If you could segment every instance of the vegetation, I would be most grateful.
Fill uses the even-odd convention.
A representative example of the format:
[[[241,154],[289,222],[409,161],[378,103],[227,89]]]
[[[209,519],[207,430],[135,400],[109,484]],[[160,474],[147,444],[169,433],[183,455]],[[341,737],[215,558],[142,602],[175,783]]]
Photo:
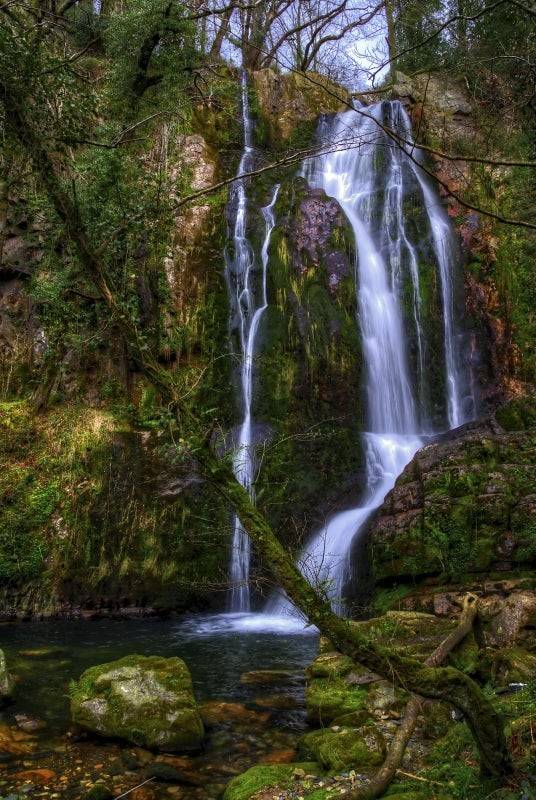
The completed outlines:
[[[56,598],[75,600],[88,588],[105,601],[144,596],[161,608],[185,608],[207,602],[207,589],[221,588],[230,514],[236,513],[255,546],[261,576],[280,586],[344,659],[327,677],[313,673],[306,692],[319,723],[343,717],[349,748],[335,731],[315,731],[302,742],[303,757],[315,757],[326,770],[379,766],[385,754],[380,734],[373,757],[364,731],[346,718],[364,711],[367,692],[354,677],[359,670],[378,675],[411,694],[395,759],[398,765],[421,712],[419,696],[454,706],[466,722],[446,734],[431,754],[443,763],[424,768],[422,778],[461,799],[474,789],[476,758],[485,776],[477,791],[491,792],[531,766],[527,748],[516,751],[493,694],[482,684],[472,651],[446,659],[405,648],[399,622],[388,615],[368,626],[353,625],[332,611],[322,586],[313,587],[295,566],[290,550],[311,526],[309,510],[321,485],[324,505],[316,515],[331,511],[358,479],[363,428],[359,344],[354,323],[353,244],[339,210],[326,237],[307,250],[307,190],[289,171],[311,145],[312,121],[318,112],[348,106],[348,93],[330,81],[342,75],[338,49],[379,21],[388,25],[390,79],[379,91],[396,91],[399,70],[424,73],[414,114],[421,143],[438,169],[438,179],[465,240],[472,299],[473,328],[488,348],[486,365],[497,402],[535,379],[534,252],[533,40],[524,30],[535,11],[518,3],[498,3],[495,10],[478,3],[381,3],[362,8],[349,3],[176,3],[163,0],[4,3],[0,8],[1,107],[0,278],[9,301],[1,354],[0,452],[6,465],[0,478],[0,577],[11,597],[24,594],[30,608],[53,606]],[[412,581],[430,573],[461,582],[467,571],[492,572],[497,532],[513,535],[517,567],[532,563],[536,536],[530,503],[534,416],[527,399],[500,411],[496,418],[507,439],[469,443],[458,464],[450,463],[421,488],[428,501],[423,519],[374,557],[376,576],[388,586],[375,600],[380,612],[406,600]],[[270,387],[257,402],[274,440],[260,456],[255,500],[234,474],[231,430],[235,421],[223,270],[225,186],[233,181],[240,149],[236,73],[222,58],[239,48],[246,70],[270,69],[269,82],[285,82],[281,67],[293,70],[287,102],[314,86],[303,107],[311,119],[266,110],[274,96],[259,90],[252,97],[260,142],[271,148],[278,172],[266,163],[254,168],[256,200],[267,197],[266,173],[282,181],[268,290],[272,296],[259,363],[260,380]],[[433,73],[445,69],[467,82],[478,134],[457,136],[457,108],[440,131],[424,124]],[[245,800],[268,785],[290,788],[316,766],[259,766],[229,784],[227,800]],[[125,442],[134,443],[136,463],[154,467],[152,491],[139,491],[125,468],[131,452]],[[436,287],[427,282],[424,292],[425,325],[438,331]],[[480,502],[498,471],[507,479],[499,503]],[[517,57],[524,65],[519,82],[512,82],[496,52],[500,43],[506,61]],[[407,146],[398,133],[376,120],[393,147]],[[372,782],[376,794],[386,791],[395,774],[386,761],[387,778]],[[440,417],[438,381],[428,394],[432,415]],[[330,201],[316,193],[314,211],[323,214]],[[498,99],[505,125],[497,126],[492,98]],[[463,181],[445,169],[461,163]],[[302,783],[312,799],[325,793]],[[263,235],[260,215],[251,236]],[[514,645],[502,654],[515,664]],[[415,786],[398,780],[394,792]],[[530,698],[520,716],[533,714]],[[432,160],[420,168],[433,175]]]

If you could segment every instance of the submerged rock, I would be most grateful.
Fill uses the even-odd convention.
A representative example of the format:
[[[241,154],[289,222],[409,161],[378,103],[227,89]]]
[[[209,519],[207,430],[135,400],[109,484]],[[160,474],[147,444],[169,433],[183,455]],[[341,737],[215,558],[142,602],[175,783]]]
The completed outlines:
[[[148,657],[133,655],[119,660],[89,668],[71,688],[71,713],[74,722],[86,729],[103,736],[123,739],[137,745],[151,749],[173,751],[189,751],[198,749],[203,741],[204,729],[194,696],[190,673],[185,663],[179,658]]]
[[[278,669],[263,669],[246,672],[242,674],[240,678],[240,683],[247,684],[269,685],[274,684],[278,685],[297,684],[304,682],[303,674],[288,670]]]
[[[204,723],[209,726],[230,722],[247,725],[265,724],[270,716],[270,712],[261,712],[250,709],[241,703],[220,701],[209,701],[204,703],[200,707],[200,713]]]
[[[13,684],[11,676],[8,671],[7,664],[4,652],[0,649],[0,704],[10,698],[13,690]]]

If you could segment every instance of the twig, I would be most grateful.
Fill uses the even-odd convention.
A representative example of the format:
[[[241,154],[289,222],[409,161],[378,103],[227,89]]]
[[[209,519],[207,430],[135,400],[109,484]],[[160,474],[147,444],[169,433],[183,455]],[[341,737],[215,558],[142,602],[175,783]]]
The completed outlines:
[[[120,800],[120,798],[122,798],[126,796],[135,790],[145,785],[150,782],[155,780],[155,777],[152,777],[133,787],[127,791],[114,798],[114,800]]]

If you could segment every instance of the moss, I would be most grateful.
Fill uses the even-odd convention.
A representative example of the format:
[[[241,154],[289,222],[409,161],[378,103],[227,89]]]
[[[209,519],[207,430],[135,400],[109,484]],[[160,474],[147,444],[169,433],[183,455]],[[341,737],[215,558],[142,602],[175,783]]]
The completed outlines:
[[[299,753],[302,758],[312,758],[320,763],[326,769],[330,771],[339,771],[354,768],[362,772],[366,772],[382,763],[385,755],[385,743],[381,734],[373,723],[357,729],[343,727],[337,730],[330,728],[309,732],[300,738],[298,746]]]
[[[536,412],[535,401],[533,397],[523,397],[514,399],[507,404],[496,411],[496,416],[497,420],[503,429],[507,431],[512,431],[527,430],[536,427]]]
[[[114,662],[98,665],[85,671],[77,682],[73,682],[70,690],[72,719],[79,725],[101,735],[123,739],[143,747],[174,751],[185,751],[199,748],[204,734],[203,726],[194,697],[191,676],[185,663],[179,658],[148,657],[131,655]]]
[[[367,693],[365,689],[349,685],[341,678],[314,678],[307,683],[306,696],[307,712],[309,721],[322,724],[328,723],[338,717],[364,709]]]
[[[396,607],[407,595],[411,593],[413,587],[406,585],[392,587],[378,590],[374,595],[373,604],[373,609],[376,614],[380,615]]]
[[[279,765],[260,765],[252,767],[244,773],[232,779],[227,786],[223,796],[223,800],[248,800],[263,789],[269,789],[276,786],[283,790],[295,786],[300,786],[299,782],[302,776],[311,775],[317,775],[321,772],[318,764],[309,762],[302,763]]]
[[[161,436],[142,437],[119,412],[82,406],[58,406],[36,418],[28,403],[3,403],[0,419],[0,456],[6,465],[0,477],[0,570],[5,594],[15,605],[29,590],[39,603],[45,595],[49,606],[57,602],[79,603],[79,598],[97,593],[110,603],[151,604],[163,607],[192,605],[204,592],[202,586],[222,580],[227,541],[228,510],[211,492],[201,493],[182,463],[172,442]],[[185,488],[168,499],[160,495],[168,483],[184,480]],[[205,521],[206,508],[211,507],[212,522]]]

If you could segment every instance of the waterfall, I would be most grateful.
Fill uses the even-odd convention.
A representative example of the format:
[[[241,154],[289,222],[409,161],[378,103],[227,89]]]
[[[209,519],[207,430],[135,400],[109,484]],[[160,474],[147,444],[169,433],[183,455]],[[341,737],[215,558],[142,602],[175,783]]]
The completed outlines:
[[[463,424],[474,411],[474,398],[467,397],[471,412],[464,412],[464,381],[459,348],[457,344],[453,278],[459,257],[456,235],[440,198],[427,176],[415,161],[422,161],[422,153],[418,150],[406,145],[406,150],[415,155],[415,160],[407,159],[421,189],[431,230],[433,247],[437,262],[441,287],[446,379],[447,408],[449,428],[455,428]],[[396,113],[390,127],[397,127],[404,139],[412,141],[411,123],[406,111],[400,103],[393,103]]]
[[[361,504],[333,516],[309,541],[299,557],[300,569],[312,583],[323,588],[335,609],[342,612],[344,587],[349,578],[350,553],[356,535],[380,505],[402,471],[422,445],[424,435],[429,433],[425,403],[426,388],[425,355],[426,344],[422,327],[418,261],[415,247],[406,229],[403,200],[411,182],[419,188],[423,207],[428,217],[441,290],[443,326],[447,419],[450,428],[463,423],[462,370],[456,340],[454,314],[453,276],[456,265],[456,237],[437,193],[414,162],[382,132],[376,121],[384,121],[406,138],[411,137],[411,127],[406,113],[398,101],[368,106],[363,114],[352,110],[337,114],[323,121],[320,129],[321,144],[327,145],[329,152],[309,159],[302,172],[312,187],[320,188],[338,201],[353,230],[356,244],[356,275],[358,318],[362,340],[366,379],[366,417],[367,431],[364,435],[366,487]],[[402,279],[405,268],[412,286],[412,311],[411,332],[403,312]],[[414,335],[417,347],[416,374],[412,374],[406,343],[410,335]],[[289,613],[289,604],[284,596],[268,603],[270,614]]]
[[[244,147],[230,199],[230,206],[234,212],[234,225],[232,231],[232,252],[226,250],[226,272],[233,316],[231,327],[236,330],[239,347],[240,371],[240,397],[242,416],[233,462],[233,470],[236,477],[252,496],[255,466],[252,432],[252,410],[254,379],[254,363],[260,322],[268,305],[267,294],[267,277],[269,242],[275,224],[274,209],[279,189],[278,185],[274,188],[270,202],[262,210],[265,226],[264,239],[260,254],[261,272],[259,283],[255,253],[247,237],[248,205],[245,178],[241,177],[251,169],[254,157],[246,75],[242,75],[242,108]],[[233,531],[229,572],[231,584],[229,607],[232,612],[248,612],[250,608],[249,578],[251,553],[250,541],[236,514],[233,521]]]

